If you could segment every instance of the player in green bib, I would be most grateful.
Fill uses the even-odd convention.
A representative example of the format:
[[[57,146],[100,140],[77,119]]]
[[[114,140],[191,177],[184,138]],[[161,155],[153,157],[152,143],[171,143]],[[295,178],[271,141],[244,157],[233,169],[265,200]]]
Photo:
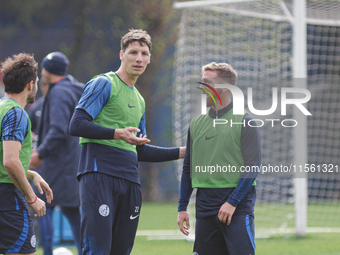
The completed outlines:
[[[76,108],[70,124],[70,135],[80,136],[82,147],[77,177],[80,181],[81,225],[82,255],[101,254],[126,255],[131,253],[138,224],[142,204],[141,185],[138,170],[138,161],[160,162],[184,157],[185,148],[164,148],[147,144],[151,141],[146,137],[145,118],[145,102],[135,85],[139,76],[143,73],[150,61],[151,53],[151,37],[146,31],[133,29],[121,38],[121,49],[120,53],[121,67],[115,72],[109,72],[96,76],[85,85],[83,94]]]
[[[177,222],[181,231],[188,236],[189,222],[189,215],[186,210],[193,188],[197,188],[196,203],[196,220],[194,254],[205,255],[238,255],[242,254],[251,255],[255,254],[254,231],[254,208],[256,196],[255,181],[261,162],[261,149],[258,129],[248,124],[252,122],[251,116],[247,113],[243,115],[234,115],[233,110],[233,103],[231,99],[231,92],[226,88],[215,89],[215,84],[225,84],[236,85],[237,73],[229,64],[213,62],[202,67],[202,84],[201,88],[207,96],[207,106],[211,108],[207,114],[197,116],[191,121],[188,133],[187,148],[183,168],[178,209],[178,218]]]
[[[33,230],[32,222],[26,204],[26,199],[36,213],[35,217],[45,216],[46,210],[45,202],[37,197],[27,179],[32,179],[34,184],[42,195],[44,189],[46,194],[47,200],[50,203],[53,197],[52,191],[40,175],[35,172],[28,169],[32,147],[31,124],[30,120],[24,109],[27,103],[33,103],[37,90],[37,84],[38,80],[37,75],[38,65],[32,55],[21,53],[7,59],[2,65],[1,71],[3,75],[3,80],[6,94],[0,101],[0,254],[35,254],[36,239]]]

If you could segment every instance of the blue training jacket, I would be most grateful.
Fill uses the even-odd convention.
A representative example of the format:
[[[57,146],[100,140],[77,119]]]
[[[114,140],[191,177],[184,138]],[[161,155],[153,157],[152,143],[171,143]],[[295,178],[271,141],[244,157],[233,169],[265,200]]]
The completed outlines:
[[[51,205],[72,206],[79,206],[79,197],[78,182],[76,178],[80,153],[79,138],[69,135],[69,124],[75,108],[81,96],[83,89],[83,84],[78,82],[73,76],[67,75],[65,78],[54,84],[50,84],[49,90],[45,97],[43,105],[40,125],[38,133],[39,137],[37,150],[39,154],[43,159],[43,163],[37,170],[48,183],[53,190],[54,196]],[[45,195],[39,196],[45,201]]]

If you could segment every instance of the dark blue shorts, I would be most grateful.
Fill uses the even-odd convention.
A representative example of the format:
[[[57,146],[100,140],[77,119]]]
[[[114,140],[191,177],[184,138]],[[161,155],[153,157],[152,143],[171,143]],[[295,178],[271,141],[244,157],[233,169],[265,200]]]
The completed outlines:
[[[80,183],[81,221],[82,254],[91,255],[127,255],[131,253],[137,229],[142,200],[141,192],[141,188],[139,184],[104,174],[98,173],[87,173],[81,176]]]
[[[0,211],[0,254],[9,253],[20,253],[24,254],[29,253],[34,253],[36,250],[36,237],[34,234],[32,221],[30,216],[27,210],[18,210],[14,211]]]
[[[220,222],[217,216],[213,216],[204,218],[196,219],[195,239],[194,248],[194,255],[255,255],[254,230],[254,217],[249,215],[233,215],[229,226],[225,223]]]

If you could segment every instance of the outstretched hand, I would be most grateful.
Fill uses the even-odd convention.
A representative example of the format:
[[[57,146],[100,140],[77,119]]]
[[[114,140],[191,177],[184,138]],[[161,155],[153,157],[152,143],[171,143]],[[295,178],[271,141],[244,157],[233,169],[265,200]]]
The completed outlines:
[[[114,139],[118,139],[123,140],[128,143],[132,145],[142,145],[146,143],[150,143],[151,141],[145,136],[140,135],[139,137],[135,136],[134,132],[139,132],[141,131],[137,128],[133,127],[126,127],[128,128],[121,129],[117,129],[115,130]]]

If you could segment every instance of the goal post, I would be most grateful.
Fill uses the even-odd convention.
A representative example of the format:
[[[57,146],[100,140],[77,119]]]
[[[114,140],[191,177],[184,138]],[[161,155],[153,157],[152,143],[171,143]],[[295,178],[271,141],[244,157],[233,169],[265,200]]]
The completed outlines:
[[[307,89],[307,37],[306,14],[306,0],[293,0],[293,7],[294,12],[293,21],[293,65],[292,63],[293,71],[293,86],[295,87]],[[305,236],[307,231],[307,199],[308,201],[307,173],[297,173],[301,176],[295,176],[294,183],[294,196],[295,218],[295,225],[296,233],[301,236]],[[294,138],[295,142],[294,149],[294,157],[293,161],[295,165],[303,165],[308,162],[308,151],[307,147],[308,143],[307,138],[307,116],[303,115],[295,106],[294,111],[294,119],[299,119],[299,124],[294,129]]]
[[[340,136],[337,130],[340,125],[339,101],[340,93],[339,79],[340,75],[340,1],[330,0],[212,0],[210,1],[190,1],[174,3],[174,8],[181,9],[181,16],[179,36],[176,47],[173,81],[173,114],[174,134],[176,146],[185,144],[188,126],[190,121],[190,88],[200,76],[201,67],[210,62],[226,62],[232,65],[238,73],[239,80],[238,85],[245,92],[248,85],[253,87],[254,105],[262,109],[268,109],[265,101],[271,100],[272,86],[285,87],[290,86],[307,89],[314,95],[306,107],[314,116],[305,117],[297,107],[292,107],[287,114],[287,118],[299,119],[299,126],[289,129],[262,127],[260,131],[262,141],[263,163],[291,164],[297,167],[307,165],[320,166],[336,166],[340,164],[339,156],[340,150]],[[340,199],[340,175],[335,172],[330,173],[308,174],[304,172],[282,178],[274,178],[258,179],[258,204],[264,205],[258,210],[271,214],[280,214],[284,221],[276,225],[274,233],[295,233],[303,237],[308,232],[339,231],[340,226],[325,221],[317,227],[313,220],[321,218],[321,210],[326,210],[329,215],[339,213],[338,207]],[[256,218],[266,228],[270,228],[260,213]],[[272,118],[281,118],[274,114]],[[178,166],[179,173],[182,166]]]

